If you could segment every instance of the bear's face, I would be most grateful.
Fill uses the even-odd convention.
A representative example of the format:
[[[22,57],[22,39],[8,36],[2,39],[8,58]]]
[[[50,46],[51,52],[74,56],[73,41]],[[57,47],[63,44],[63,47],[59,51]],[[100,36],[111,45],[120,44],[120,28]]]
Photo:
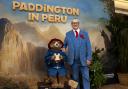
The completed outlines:
[[[60,49],[62,45],[59,41],[53,41],[50,45],[53,49],[56,48],[56,49]]]
[[[61,50],[62,46],[63,46],[63,42],[61,40],[57,39],[53,39],[49,42],[48,47],[49,45],[49,49],[57,50]]]

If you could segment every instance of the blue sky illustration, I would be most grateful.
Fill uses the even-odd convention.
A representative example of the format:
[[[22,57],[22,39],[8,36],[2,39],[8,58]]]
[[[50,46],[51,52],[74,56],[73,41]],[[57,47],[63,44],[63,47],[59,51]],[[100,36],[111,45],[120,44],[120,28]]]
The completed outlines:
[[[44,4],[57,6],[72,7],[79,8],[80,10],[80,15],[76,18],[79,18],[81,22],[85,22],[87,20],[83,18],[86,17],[96,20],[101,19],[99,18],[109,19],[109,16],[107,12],[105,12],[103,1],[102,3],[101,0],[14,0],[15,1],[30,3],[39,4]],[[29,12],[21,12],[17,10],[15,11],[12,10],[12,2],[13,0],[0,0],[0,18],[5,17],[3,16],[7,16],[5,14],[12,16],[13,19],[16,20],[25,21],[27,18],[27,13]],[[68,20],[70,20],[75,17],[72,16],[70,16],[69,15]],[[43,14],[43,12],[40,13]]]

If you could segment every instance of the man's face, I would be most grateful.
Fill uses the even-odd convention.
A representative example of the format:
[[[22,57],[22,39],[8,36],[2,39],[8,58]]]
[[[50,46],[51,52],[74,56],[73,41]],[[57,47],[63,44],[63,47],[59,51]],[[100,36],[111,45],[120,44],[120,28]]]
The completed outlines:
[[[79,28],[79,22],[72,22],[71,24],[73,29],[76,30]]]

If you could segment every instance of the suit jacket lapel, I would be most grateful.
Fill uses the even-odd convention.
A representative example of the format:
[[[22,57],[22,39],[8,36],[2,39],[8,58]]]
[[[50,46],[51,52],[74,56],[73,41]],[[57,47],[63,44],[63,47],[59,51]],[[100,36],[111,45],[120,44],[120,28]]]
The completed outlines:
[[[75,35],[72,29],[71,34],[71,40],[74,47],[75,47],[74,44],[75,46],[75,41],[74,43],[75,39]]]
[[[79,36],[79,38],[81,34],[83,34],[81,30],[80,29]]]
[[[81,35],[83,34],[83,31],[80,30],[79,35],[80,40],[80,45],[82,45],[82,40],[83,40],[80,36]]]
[[[72,38],[73,42],[75,39],[75,35],[72,29],[71,34],[71,35],[73,39]]]

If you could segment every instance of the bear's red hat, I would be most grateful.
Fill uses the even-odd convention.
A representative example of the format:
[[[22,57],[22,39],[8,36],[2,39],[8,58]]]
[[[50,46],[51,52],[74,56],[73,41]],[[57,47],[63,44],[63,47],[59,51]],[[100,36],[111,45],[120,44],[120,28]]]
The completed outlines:
[[[51,49],[50,44],[54,41],[58,41],[62,44],[61,48],[62,46],[63,48],[63,42],[59,39],[54,38],[53,40],[52,38],[48,44],[48,48]]]

